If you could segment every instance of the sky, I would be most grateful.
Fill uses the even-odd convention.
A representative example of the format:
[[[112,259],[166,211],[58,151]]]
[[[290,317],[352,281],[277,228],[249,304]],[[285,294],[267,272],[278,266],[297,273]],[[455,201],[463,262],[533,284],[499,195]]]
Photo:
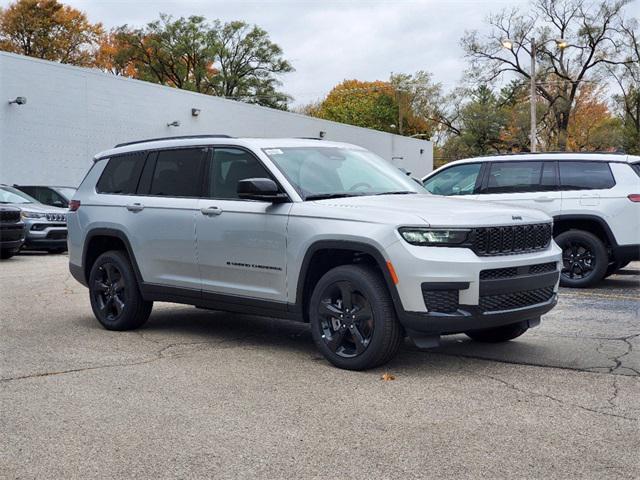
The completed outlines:
[[[451,89],[462,78],[465,66],[464,54],[460,46],[460,39],[466,30],[486,29],[484,21],[489,13],[512,7],[526,9],[528,2],[524,0],[228,0],[153,0],[61,0],[87,13],[91,22],[102,22],[106,28],[124,24],[139,26],[157,18],[160,11],[177,17],[195,14],[224,21],[241,20],[258,25],[268,31],[271,39],[282,47],[285,58],[291,62],[297,71],[282,76],[282,90],[294,97],[293,106],[299,106],[323,98],[333,86],[345,79],[374,80],[386,80],[391,73],[412,73],[419,70],[432,72],[435,80],[442,83],[446,90]],[[640,13],[640,7],[636,4],[630,7]],[[0,5],[8,5],[8,1],[0,0]]]

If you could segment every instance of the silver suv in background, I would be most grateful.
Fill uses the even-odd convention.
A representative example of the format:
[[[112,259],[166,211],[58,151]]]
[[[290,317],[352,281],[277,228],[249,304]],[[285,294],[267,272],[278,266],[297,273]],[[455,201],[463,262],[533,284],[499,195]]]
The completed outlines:
[[[22,219],[25,225],[25,240],[22,249],[45,250],[51,253],[60,253],[67,250],[67,213],[66,209],[41,204],[35,199],[15,188],[5,185],[0,185],[0,203],[20,208]]]
[[[61,208],[68,208],[69,203],[76,191],[75,187],[61,186],[26,185],[14,185],[15,188],[34,198],[40,203]]]
[[[426,189],[436,195],[473,199],[541,210],[554,218],[554,238],[563,251],[562,285],[569,287],[590,287],[635,260],[640,260],[640,156],[611,153],[535,153],[472,158],[449,163],[423,178]]]
[[[432,196],[395,167],[360,146],[325,141],[296,139],[239,139],[214,135],[135,142],[96,155],[94,164],[71,202],[68,222],[70,272],[87,287],[95,318],[107,329],[124,330],[140,327],[148,319],[154,301],[170,301],[218,310],[309,321],[315,343],[323,355],[337,367],[359,370],[381,365],[394,357],[405,335],[421,347],[438,345],[440,335],[464,332],[475,341],[504,342],[522,335],[556,304],[561,252],[551,238],[551,217],[539,211]]]

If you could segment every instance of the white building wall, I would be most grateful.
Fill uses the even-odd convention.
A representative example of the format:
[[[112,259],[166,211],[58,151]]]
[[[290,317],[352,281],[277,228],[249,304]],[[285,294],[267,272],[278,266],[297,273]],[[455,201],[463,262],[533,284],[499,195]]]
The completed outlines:
[[[140,139],[180,135],[218,133],[241,137],[318,137],[321,130],[327,133],[325,139],[359,144],[420,177],[432,170],[433,150],[431,142],[376,131],[162,86],[115,76],[96,71],[0,52],[0,183],[66,185],[77,186],[89,168],[93,154],[123,142]],[[8,101],[19,96],[27,97],[27,105],[9,105]],[[191,115],[192,107],[202,110],[198,118]],[[167,127],[175,119],[182,124],[178,127]]]

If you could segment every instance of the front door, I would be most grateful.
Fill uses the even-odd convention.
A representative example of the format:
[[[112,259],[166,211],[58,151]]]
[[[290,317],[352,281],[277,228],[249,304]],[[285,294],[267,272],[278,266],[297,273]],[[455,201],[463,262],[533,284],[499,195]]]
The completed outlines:
[[[240,180],[250,178],[273,178],[253,153],[239,148],[215,148],[208,159],[208,173],[206,178],[205,197],[199,201],[196,224],[198,256],[203,293],[243,296],[260,300],[286,302],[286,247],[288,214],[291,207],[290,203],[276,204],[265,202],[239,199],[237,193],[237,185]]]

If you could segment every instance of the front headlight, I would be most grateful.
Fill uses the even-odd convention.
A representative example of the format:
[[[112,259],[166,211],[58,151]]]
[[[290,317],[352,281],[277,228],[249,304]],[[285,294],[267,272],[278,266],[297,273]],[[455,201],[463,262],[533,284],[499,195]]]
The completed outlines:
[[[399,231],[404,240],[413,245],[426,246],[450,246],[462,244],[466,241],[470,230],[468,229],[441,229],[419,228],[406,227],[399,229]]]
[[[47,215],[44,213],[38,212],[34,212],[23,210],[21,212],[21,217],[24,219],[43,218]]]

